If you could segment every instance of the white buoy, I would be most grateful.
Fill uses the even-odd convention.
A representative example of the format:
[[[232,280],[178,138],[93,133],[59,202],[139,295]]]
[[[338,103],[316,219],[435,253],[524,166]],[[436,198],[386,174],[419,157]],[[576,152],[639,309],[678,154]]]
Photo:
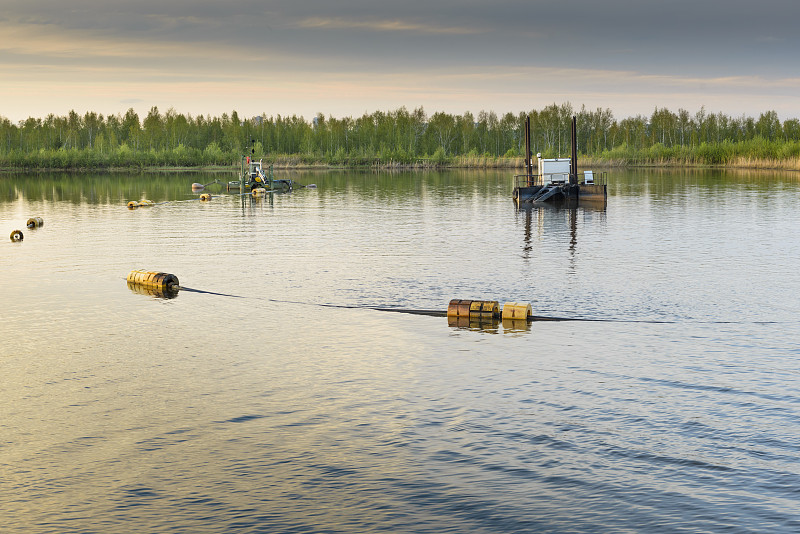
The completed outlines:
[[[205,186],[203,184],[197,183],[193,183],[192,186],[192,190],[195,191],[199,191],[203,190]]]

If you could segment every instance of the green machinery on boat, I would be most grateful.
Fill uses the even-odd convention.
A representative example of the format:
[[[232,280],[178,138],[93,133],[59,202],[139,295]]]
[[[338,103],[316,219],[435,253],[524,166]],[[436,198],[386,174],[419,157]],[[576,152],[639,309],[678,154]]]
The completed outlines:
[[[248,156],[242,156],[240,164],[239,180],[227,182],[227,191],[235,190],[239,190],[244,193],[256,189],[262,188],[269,192],[280,192],[291,191],[294,187],[294,181],[290,179],[277,179],[274,177],[273,166],[269,165],[268,169],[264,169],[262,160],[256,160]]]

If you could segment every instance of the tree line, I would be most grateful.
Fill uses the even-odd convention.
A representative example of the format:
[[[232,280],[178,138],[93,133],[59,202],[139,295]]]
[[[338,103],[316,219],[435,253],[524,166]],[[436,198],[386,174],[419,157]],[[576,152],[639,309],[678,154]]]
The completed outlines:
[[[406,108],[342,118],[318,114],[310,120],[296,116],[258,116],[244,119],[235,111],[218,116],[186,115],[169,108],[165,113],[154,107],[142,118],[131,108],[123,115],[69,112],[66,116],[31,117],[16,123],[0,116],[0,168],[50,168],[54,169],[171,166],[235,166],[243,153],[275,162],[343,166],[368,165],[493,165],[505,162],[518,166],[524,153],[523,121],[527,115],[531,120],[531,150],[547,157],[564,156],[569,154],[571,117],[577,116],[579,154],[601,161],[618,164],[728,164],[737,159],[777,160],[800,159],[800,121],[794,118],[781,121],[775,111],[762,112],[759,117],[733,117],[720,113],[708,113],[704,107],[693,114],[682,108],[676,112],[656,107],[650,116],[640,115],[617,120],[610,109],[577,110],[569,103],[549,105],[541,109],[498,115],[493,111],[455,115],[437,111],[429,116],[422,107],[410,111]]]

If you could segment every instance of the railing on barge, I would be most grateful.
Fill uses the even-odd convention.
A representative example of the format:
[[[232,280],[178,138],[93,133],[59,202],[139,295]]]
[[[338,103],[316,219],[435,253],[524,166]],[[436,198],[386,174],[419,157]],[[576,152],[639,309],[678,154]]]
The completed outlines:
[[[513,176],[514,182],[514,188],[532,187],[541,186],[552,183],[569,183],[569,178],[568,174],[552,174],[542,175],[543,174],[532,175],[522,174]],[[579,175],[579,185],[607,185],[607,172],[591,172],[592,177],[591,181],[587,181],[585,172]]]

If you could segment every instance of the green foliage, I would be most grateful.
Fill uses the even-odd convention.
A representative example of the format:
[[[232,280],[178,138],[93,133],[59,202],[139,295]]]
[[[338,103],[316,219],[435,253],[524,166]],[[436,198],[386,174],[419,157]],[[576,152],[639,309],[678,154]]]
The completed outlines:
[[[235,110],[220,117],[182,115],[171,108],[164,112],[153,106],[143,120],[131,108],[123,115],[106,116],[90,111],[82,116],[73,111],[62,117],[29,118],[16,124],[0,116],[0,168],[78,169],[124,167],[152,167],[235,166],[244,151],[280,165],[321,164],[340,166],[404,165],[479,165],[514,164],[524,153],[522,124],[526,115],[531,119],[531,151],[550,158],[568,156],[572,115],[578,116],[578,153],[615,164],[726,165],[746,158],[777,162],[800,157],[800,121],[791,118],[782,123],[774,111],[763,112],[759,117],[730,117],[720,113],[709,113],[703,108],[693,115],[682,109],[676,112],[656,107],[650,116],[639,115],[616,121],[610,109],[574,110],[570,103],[548,105],[544,109],[498,116],[495,112],[455,115],[438,112],[429,117],[422,108],[378,111],[355,118],[336,118],[318,113],[310,123],[298,116],[241,118]]]
[[[431,159],[435,164],[440,165],[444,165],[449,161],[444,148],[440,146],[436,150],[433,155]]]

